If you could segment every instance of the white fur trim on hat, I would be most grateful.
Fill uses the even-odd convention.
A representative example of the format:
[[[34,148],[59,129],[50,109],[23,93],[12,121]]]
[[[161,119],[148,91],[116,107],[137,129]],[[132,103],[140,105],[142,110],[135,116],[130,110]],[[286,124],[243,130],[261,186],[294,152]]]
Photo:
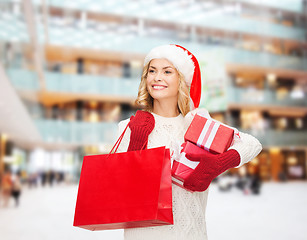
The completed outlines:
[[[195,67],[192,58],[192,56],[188,54],[188,52],[179,47],[178,47],[174,45],[164,45],[153,48],[149,53],[148,53],[144,60],[144,66],[148,63],[153,59],[164,58],[171,62],[178,71],[184,75],[186,83],[190,86],[193,78],[194,72]]]

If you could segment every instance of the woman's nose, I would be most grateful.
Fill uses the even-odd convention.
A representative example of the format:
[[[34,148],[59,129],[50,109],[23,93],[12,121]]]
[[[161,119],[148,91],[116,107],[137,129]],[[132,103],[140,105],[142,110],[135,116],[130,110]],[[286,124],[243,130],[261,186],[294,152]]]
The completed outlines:
[[[161,81],[162,79],[162,74],[158,72],[159,73],[156,73],[155,77],[155,81]]]

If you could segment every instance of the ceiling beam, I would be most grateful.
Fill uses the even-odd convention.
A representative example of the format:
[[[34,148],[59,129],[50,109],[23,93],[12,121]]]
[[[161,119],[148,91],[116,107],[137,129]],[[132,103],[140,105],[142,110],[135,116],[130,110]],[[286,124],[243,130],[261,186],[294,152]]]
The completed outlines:
[[[36,15],[34,10],[33,5],[31,0],[23,0],[23,6],[24,16],[27,24],[28,32],[30,40],[30,46],[32,50],[32,55],[34,62],[35,69],[38,74],[39,78],[39,84],[40,90],[45,90],[46,86],[44,74],[44,52],[42,47],[39,42],[37,32],[36,19]]]

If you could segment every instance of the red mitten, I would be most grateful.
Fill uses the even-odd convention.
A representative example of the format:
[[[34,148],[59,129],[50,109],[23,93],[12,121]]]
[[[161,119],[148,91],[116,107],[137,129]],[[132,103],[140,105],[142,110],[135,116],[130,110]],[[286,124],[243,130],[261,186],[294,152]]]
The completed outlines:
[[[130,121],[129,126],[131,130],[130,141],[128,149],[128,151],[142,150],[141,149],[145,144],[147,144],[149,134],[151,133],[155,125],[155,121],[153,116],[151,113],[144,111],[139,111],[141,110],[137,111],[135,115],[130,118]]]
[[[232,149],[221,154],[216,155],[206,152],[202,155],[190,153],[186,154],[186,157],[192,161],[198,161],[200,162],[194,170],[190,175],[184,182],[184,187],[192,191],[200,191],[198,192],[204,191],[208,188],[212,180],[219,175],[228,169],[238,166],[240,163],[240,156],[237,151]]]

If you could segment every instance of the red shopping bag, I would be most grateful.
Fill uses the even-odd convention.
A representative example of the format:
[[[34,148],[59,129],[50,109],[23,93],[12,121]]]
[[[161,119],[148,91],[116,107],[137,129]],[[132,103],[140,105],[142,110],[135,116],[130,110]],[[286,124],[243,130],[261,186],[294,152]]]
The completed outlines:
[[[169,150],[164,147],[135,151],[101,155],[85,156],[83,161],[75,210],[74,223],[72,225],[90,230],[99,230],[128,228],[143,227],[173,224],[172,203],[171,172],[170,154]],[[115,145],[121,141],[123,133]]]

